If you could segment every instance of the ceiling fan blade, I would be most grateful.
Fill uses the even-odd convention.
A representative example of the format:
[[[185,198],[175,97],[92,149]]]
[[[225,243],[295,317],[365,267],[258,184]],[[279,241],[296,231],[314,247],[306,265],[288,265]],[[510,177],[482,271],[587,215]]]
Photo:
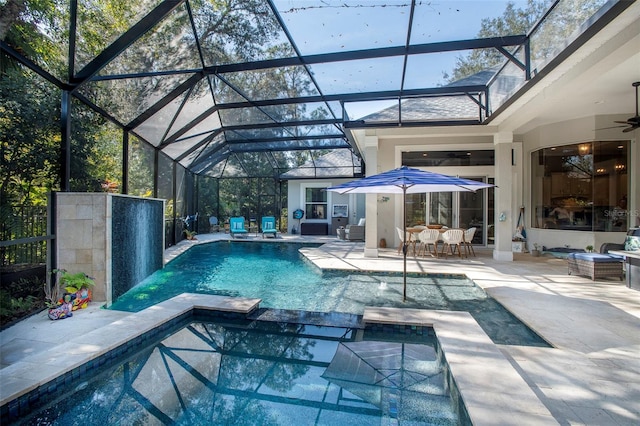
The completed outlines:
[[[629,127],[623,130],[623,133],[631,132],[632,131],[640,127],[640,126],[633,126]]]
[[[631,125],[632,124],[628,121],[614,121],[614,123],[627,124]]]
[[[618,128],[622,128],[627,126],[612,126],[610,127],[599,128],[595,129],[596,131],[601,130],[613,129]]]

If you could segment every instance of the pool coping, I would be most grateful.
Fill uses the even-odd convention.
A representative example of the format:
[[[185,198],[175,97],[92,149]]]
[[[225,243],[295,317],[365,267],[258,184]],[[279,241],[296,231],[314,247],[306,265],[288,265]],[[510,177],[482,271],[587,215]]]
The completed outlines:
[[[366,307],[363,316],[362,325],[373,324],[424,326],[433,328],[452,376],[473,425],[510,424],[516,417],[521,424],[559,424],[495,344],[491,340],[469,313],[459,312],[400,308]],[[197,294],[184,293],[166,301],[124,317],[96,330],[75,337],[46,351],[31,356],[0,370],[0,406],[15,403],[22,397],[75,369],[120,347],[133,339],[169,323],[173,320],[200,310],[218,311],[248,316],[258,310],[261,300]]]
[[[136,338],[182,316],[190,314],[196,310],[209,310],[247,315],[257,309],[262,299],[237,298],[211,295],[184,293],[138,312],[129,314],[109,324],[89,332],[71,338],[52,348],[25,358],[0,370],[0,408],[8,404],[82,365],[98,358]]]

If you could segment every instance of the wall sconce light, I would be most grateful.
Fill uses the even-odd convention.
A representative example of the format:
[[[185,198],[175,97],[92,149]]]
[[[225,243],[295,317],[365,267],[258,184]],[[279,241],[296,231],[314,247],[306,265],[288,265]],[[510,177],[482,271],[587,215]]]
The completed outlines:
[[[501,212],[499,216],[499,221],[501,222],[505,222],[506,220],[506,214],[505,212]]]

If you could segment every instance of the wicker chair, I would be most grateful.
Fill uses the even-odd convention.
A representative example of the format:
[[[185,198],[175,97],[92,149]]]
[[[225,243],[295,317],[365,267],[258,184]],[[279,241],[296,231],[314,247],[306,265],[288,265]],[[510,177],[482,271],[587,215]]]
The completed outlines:
[[[347,225],[344,231],[345,233],[345,239],[351,241],[365,241],[365,218],[361,218],[357,225]]]

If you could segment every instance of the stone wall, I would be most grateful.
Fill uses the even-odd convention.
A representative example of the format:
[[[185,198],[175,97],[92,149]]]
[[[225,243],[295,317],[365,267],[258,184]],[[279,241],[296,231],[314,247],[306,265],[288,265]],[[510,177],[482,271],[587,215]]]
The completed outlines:
[[[66,270],[72,273],[83,272],[95,279],[95,285],[93,292],[93,300],[97,302],[106,302],[108,306],[112,302],[113,288],[113,256],[127,256],[130,268],[138,268],[137,263],[148,262],[137,253],[124,253],[122,249],[127,243],[119,242],[115,253],[113,245],[113,197],[128,197],[132,202],[159,203],[159,229],[162,229],[164,200],[133,197],[107,193],[81,193],[59,192],[54,194],[56,210],[55,215],[55,227],[57,268]],[[152,262],[155,268],[162,267],[162,252],[155,249]],[[146,234],[148,238],[157,239],[157,245],[164,247],[164,234],[160,231],[160,235]],[[145,221],[147,225],[155,225],[155,219]],[[128,246],[135,247],[135,243]],[[130,238],[136,238],[135,234]]]

